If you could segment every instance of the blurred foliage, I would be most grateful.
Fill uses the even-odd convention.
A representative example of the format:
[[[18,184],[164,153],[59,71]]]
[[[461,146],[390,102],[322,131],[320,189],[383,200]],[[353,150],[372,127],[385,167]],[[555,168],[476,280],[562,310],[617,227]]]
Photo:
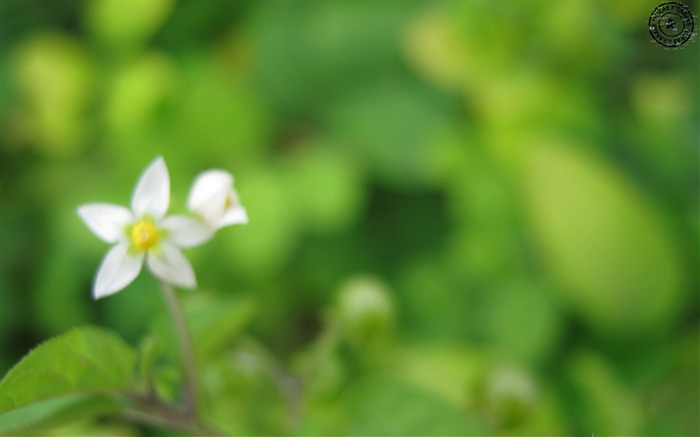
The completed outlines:
[[[133,350],[118,337],[97,327],[83,330],[72,330],[66,334],[49,340],[33,351],[3,379],[0,400],[0,412],[4,413],[2,427],[3,433],[16,431],[29,424],[33,425],[88,415],[87,409],[93,410],[97,407],[100,412],[117,409],[117,403],[108,397],[107,392],[128,388],[132,380],[132,369],[136,356]],[[93,391],[87,395],[80,392]],[[69,397],[58,397],[67,393]]]
[[[657,2],[352,2],[94,1],[4,0],[0,2],[2,240],[1,284],[2,374],[40,341],[87,322],[116,330],[140,351],[140,373],[155,375],[158,393],[174,398],[182,376],[155,280],[144,274],[119,295],[91,302],[90,286],[105,245],[89,233],[75,213],[79,204],[96,201],[124,204],[141,169],[162,153],[171,171],[174,210],[184,209],[189,184],[198,172],[214,166],[232,171],[251,224],[221,231],[211,243],[189,251],[202,290],[182,293],[202,363],[206,419],[235,435],[307,434],[384,435],[699,435],[698,175],[699,65],[696,37],[679,50],[665,50],[650,39],[646,20]],[[166,435],[161,430],[104,420],[69,423],[44,431],[46,435]],[[75,411],[82,397],[45,404],[45,411]]]

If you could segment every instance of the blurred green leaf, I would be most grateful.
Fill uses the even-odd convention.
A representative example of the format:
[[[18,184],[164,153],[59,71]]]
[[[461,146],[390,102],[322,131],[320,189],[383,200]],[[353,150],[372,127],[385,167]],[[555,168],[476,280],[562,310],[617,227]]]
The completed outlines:
[[[397,356],[399,371],[405,378],[413,383],[433,392],[455,404],[466,406],[473,402],[470,398],[469,389],[475,382],[487,364],[484,352],[453,343],[446,343],[404,345]]]
[[[219,356],[227,350],[251,321],[257,308],[251,299],[245,298],[214,299],[210,296],[187,296],[190,298],[184,300],[185,312],[188,325],[192,335],[196,340],[194,344],[198,358],[205,361]],[[169,354],[179,360],[179,347],[169,314],[163,314],[155,320],[154,331]]]
[[[398,435],[411,436],[466,435],[481,434],[482,430],[474,419],[469,417],[456,405],[395,375],[383,374],[361,380],[346,393],[343,400],[346,417],[344,434],[353,435],[394,436]]]
[[[629,87],[631,111],[628,118],[623,121],[622,129],[630,139],[628,144],[623,145],[636,166],[641,166],[650,186],[672,204],[684,203],[697,192],[697,163],[700,156],[700,150],[697,146],[700,134],[697,130],[698,108],[694,103],[697,99],[694,74],[647,74],[638,74],[631,82]]]
[[[431,81],[441,86],[459,92],[466,86],[465,75],[468,65],[465,59],[464,50],[464,44],[460,41],[459,34],[455,28],[456,24],[450,17],[448,8],[443,6],[428,8],[417,15],[412,21],[404,36],[404,49],[409,60],[417,71]]]
[[[209,421],[230,435],[287,435],[291,433],[290,426],[296,413],[291,404],[298,401],[294,398],[296,388],[295,383],[279,366],[275,359],[265,347],[251,338],[243,338],[215,359],[210,360],[207,367],[203,371],[203,384],[206,388],[207,397],[204,401],[207,407],[203,412]]]
[[[170,0],[156,0],[133,2],[128,2],[117,0],[103,0],[99,1],[86,3],[85,20],[87,28],[98,38],[120,48],[124,47],[129,48],[133,45],[145,42],[162,24],[173,8],[174,2]]]
[[[187,57],[180,66],[177,85],[182,85],[174,95],[173,112],[164,131],[172,146],[185,147],[194,153],[177,153],[178,157],[185,160],[191,167],[193,162],[200,162],[201,166],[207,165],[214,166],[250,164],[250,161],[260,157],[274,128],[270,126],[269,109],[259,100],[259,95],[253,92],[252,84],[239,73],[235,74],[225,68],[212,57],[200,54]]]
[[[155,363],[162,348],[162,344],[158,338],[153,335],[147,335],[140,341],[138,352],[138,369],[140,377],[145,383],[150,385],[155,383]]]
[[[605,9],[607,5],[603,3],[586,4],[582,2],[567,2],[550,5],[542,5],[537,16],[533,20],[538,20],[538,29],[541,35],[540,43],[549,50],[554,52],[559,63],[573,69],[575,73],[586,73],[588,80],[592,79],[592,74],[596,74],[606,70],[604,66],[610,64],[614,56],[619,56],[624,44],[618,34],[620,26],[613,24],[612,20],[613,16]],[[602,26],[595,33],[590,30],[597,25]],[[581,58],[589,60],[581,63]]]
[[[80,41],[58,33],[46,33],[36,35],[24,42],[18,49],[12,67],[19,88],[23,96],[24,125],[19,127],[25,140],[34,145],[42,152],[52,156],[72,155],[81,150],[84,145],[88,130],[86,112],[91,101],[95,76],[94,65]]]
[[[446,13],[453,23],[452,27],[459,36],[460,61],[464,62],[463,71],[463,80],[469,84],[472,89],[476,89],[490,83],[497,81],[498,73],[511,71],[522,59],[522,45],[525,41],[526,23],[521,17],[532,17],[531,12],[523,9],[528,9],[527,2],[514,3],[507,11],[501,10],[498,4],[482,2],[456,2],[447,5]],[[538,10],[538,5],[533,8]],[[483,43],[488,40],[488,44]]]
[[[676,319],[682,300],[682,273],[674,242],[656,208],[618,171],[590,154],[565,144],[544,141],[531,149],[523,181],[526,204],[536,237],[554,277],[559,281],[558,289],[568,301],[572,309],[581,315],[587,324],[599,332],[620,336],[639,335],[666,328]]]
[[[297,355],[294,364],[295,370],[304,386],[304,395],[306,407],[312,409],[319,408],[323,409],[327,405],[329,400],[333,399],[342,388],[347,378],[348,366],[342,357],[339,349],[340,341],[340,336],[331,319],[327,323],[323,331],[309,348]]]
[[[472,326],[473,316],[470,294],[463,285],[454,280],[441,263],[429,258],[421,258],[406,263],[400,277],[400,290],[402,294],[402,316],[407,322],[406,332],[421,339],[461,339],[466,338]]]
[[[308,2],[294,3],[284,2],[280,3],[264,3],[252,14],[248,31],[256,55],[253,59],[255,75],[261,94],[275,112],[290,114],[324,117],[328,104],[363,91],[367,83],[373,83],[378,75],[401,73],[400,36],[404,20],[417,5],[410,2],[391,3],[381,2],[368,3],[348,2]]]
[[[567,367],[568,375],[573,385],[574,399],[577,404],[576,412],[579,425],[581,429],[591,430],[594,434],[609,435],[639,435],[642,413],[639,407],[639,403],[603,358],[592,352],[579,352],[573,356]]]
[[[481,335],[494,350],[511,359],[522,360],[528,363],[543,363],[554,349],[562,333],[563,315],[559,306],[551,295],[551,291],[525,280],[498,285],[486,291],[485,304],[480,321]]]
[[[147,123],[168,95],[176,81],[176,70],[169,59],[159,54],[151,53],[140,56],[117,70],[109,90],[109,95],[105,104],[105,117],[108,124],[116,134],[129,133]]]
[[[204,358],[216,357],[228,348],[235,339],[248,325],[252,320],[256,310],[255,303],[250,299],[242,298],[225,301],[219,300],[203,310],[191,313],[188,317],[188,322],[197,339],[196,348],[198,355]]]
[[[365,184],[362,172],[357,162],[344,154],[321,141],[316,147],[301,151],[290,158],[290,170],[295,189],[295,194],[302,205],[301,210],[305,217],[305,222],[312,233],[327,233],[347,228],[358,219],[365,196]]]
[[[284,174],[271,167],[255,169],[250,167],[235,176],[240,180],[246,182],[238,185],[240,196],[248,212],[250,223],[219,234],[222,246],[221,255],[221,262],[225,262],[226,268],[234,268],[241,274],[249,278],[266,278],[283,267],[298,239],[301,211],[301,206],[293,196],[293,190]]]
[[[82,263],[82,257],[78,256],[73,247],[67,249],[61,243],[57,246],[48,245],[47,250],[51,255],[45,259],[35,289],[38,298],[34,306],[33,316],[37,327],[46,333],[62,332],[76,325],[76,323],[89,321],[91,311],[94,307],[89,298],[89,292],[84,288],[87,269],[75,268],[76,264]],[[95,274],[91,268],[89,275]]]
[[[333,129],[347,142],[355,145],[382,180],[390,185],[414,187],[431,183],[432,169],[423,165],[427,161],[433,161],[432,154],[436,152],[430,146],[450,129],[450,111],[454,109],[450,100],[433,91],[397,78],[391,81],[373,83],[344,100],[336,104],[331,112],[325,115]]]
[[[700,435],[700,424],[697,413],[700,409],[700,391],[688,388],[700,387],[700,355],[697,348],[700,343],[700,332],[697,325],[689,324],[673,338],[660,337],[638,349],[627,347],[616,353],[618,372],[637,400],[642,414],[643,428],[648,435]]]

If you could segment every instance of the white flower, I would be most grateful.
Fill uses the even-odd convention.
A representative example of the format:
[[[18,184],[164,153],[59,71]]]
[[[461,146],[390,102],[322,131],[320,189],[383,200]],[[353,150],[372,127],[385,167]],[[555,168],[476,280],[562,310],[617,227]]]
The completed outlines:
[[[103,260],[96,277],[93,293],[95,299],[113,294],[123,289],[135,279],[141,271],[144,260],[153,274],[165,282],[187,288],[193,288],[197,285],[192,267],[178,248],[196,246],[211,238],[212,230],[201,221],[183,216],[172,216],[164,218],[169,206],[170,196],[170,183],[169,176],[163,157],[158,157],[144,172],[137,184],[132,197],[131,210],[121,206],[103,203],[95,203],[84,205],[78,208],[78,214],[95,234],[106,242],[115,244],[108,252]]]
[[[209,170],[198,175],[190,191],[188,202],[189,209],[199,216],[215,230],[228,225],[249,223],[246,210],[241,204],[233,185],[233,175],[223,170]]]

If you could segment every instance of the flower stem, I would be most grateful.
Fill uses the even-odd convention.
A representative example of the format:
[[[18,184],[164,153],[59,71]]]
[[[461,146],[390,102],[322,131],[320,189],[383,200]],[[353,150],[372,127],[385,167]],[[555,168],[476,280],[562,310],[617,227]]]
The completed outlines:
[[[161,287],[168,309],[170,313],[178,340],[185,373],[184,398],[184,405],[187,412],[191,414],[194,418],[198,418],[198,387],[196,377],[197,371],[192,340],[180,305],[172,286],[162,281]]]
[[[132,393],[130,396],[133,402],[133,407],[124,409],[121,414],[127,419],[136,422],[153,425],[160,427],[165,427],[187,433],[189,435],[197,435],[215,437],[226,435],[213,428],[208,427],[189,415],[184,413],[182,409],[178,406],[165,403],[155,398]]]

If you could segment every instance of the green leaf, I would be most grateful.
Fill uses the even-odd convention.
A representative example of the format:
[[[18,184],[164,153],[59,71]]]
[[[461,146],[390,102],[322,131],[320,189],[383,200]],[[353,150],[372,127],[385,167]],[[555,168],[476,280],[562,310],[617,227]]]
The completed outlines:
[[[436,159],[433,155],[440,148],[432,147],[450,128],[449,114],[452,109],[451,103],[441,95],[415,87],[409,81],[393,80],[389,83],[379,83],[375,86],[356,93],[336,105],[324,116],[335,131],[350,144],[356,145],[356,149],[382,179],[382,181],[398,187],[427,185],[431,184],[432,170],[425,164]]]
[[[106,103],[105,116],[111,128],[118,134],[134,131],[147,123],[158,107],[166,97],[174,82],[174,69],[165,57],[150,54],[138,58],[117,71],[110,94]]]
[[[305,223],[312,232],[332,232],[345,229],[357,220],[364,197],[364,185],[360,168],[350,157],[345,154],[337,152],[332,142],[319,141],[315,144],[307,144],[291,158],[290,177],[299,203],[303,205],[302,212],[305,216]]]
[[[250,322],[256,310],[254,302],[247,298],[235,298],[224,300],[200,293],[196,296],[189,296],[184,302],[187,323],[194,341],[195,351],[199,359],[204,360],[208,358],[220,356],[232,343]],[[171,318],[163,316],[157,319],[153,327],[154,332],[157,338],[163,341],[163,346],[170,355],[179,361],[179,345],[173,329]]]
[[[635,393],[630,390],[602,357],[593,352],[583,351],[577,351],[571,359],[566,368],[572,385],[573,400],[577,403],[575,410],[581,429],[592,429],[614,435],[639,435],[643,416],[642,410]]]
[[[622,173],[594,156],[566,144],[540,142],[539,147],[533,148],[527,162],[524,182],[527,204],[538,243],[558,285],[557,289],[588,326],[598,332],[620,336],[643,335],[669,327],[678,315],[682,298],[682,271],[676,245],[659,212]]]
[[[246,180],[245,184],[241,184],[239,191],[241,199],[245,199],[245,206],[250,216],[256,218],[255,222],[251,221],[249,225],[221,234],[221,269],[232,269],[243,276],[252,279],[268,278],[282,267],[288,259],[298,238],[302,206],[290,194],[290,181],[281,172],[275,171],[273,167],[260,169],[248,168],[236,174],[237,180]]]
[[[196,349],[200,357],[211,357],[219,355],[230,346],[232,342],[252,320],[256,310],[254,302],[248,299],[233,299],[227,302],[220,301],[191,315],[188,319],[197,340]]]
[[[472,402],[469,398],[469,387],[473,386],[488,364],[486,357],[482,352],[459,345],[447,343],[426,345],[418,344],[402,346],[397,359],[402,377],[414,384],[432,392],[456,405],[466,405]]]
[[[226,353],[202,363],[202,376],[201,380],[203,389],[202,405],[207,406],[201,410],[205,423],[210,423],[227,435],[292,435],[289,412],[290,402],[294,401],[288,385],[286,373],[282,372],[276,359],[268,349],[253,338],[246,337],[237,341]]]
[[[377,375],[361,382],[347,393],[345,409],[347,416],[347,427],[344,432],[348,435],[418,435],[422,436],[435,435],[482,435],[483,431],[474,418],[468,417],[462,410],[460,406],[412,384],[394,375]]]
[[[159,353],[160,353],[162,346],[158,338],[152,335],[147,335],[142,340],[139,346],[139,360],[138,367],[141,378],[148,384],[154,382],[155,363]]]
[[[36,432],[36,430],[58,425],[73,419],[85,419],[91,416],[117,410],[119,406],[118,401],[105,395],[85,394],[74,394],[55,398],[44,400],[3,413],[0,417],[0,435]]]
[[[124,2],[112,0],[92,2],[86,4],[86,25],[92,33],[102,40],[118,45],[128,46],[142,42],[152,35],[163,23],[173,8],[175,2],[168,0],[141,2]]]
[[[489,340],[493,347],[506,357],[531,363],[542,362],[554,349],[561,336],[563,321],[559,307],[548,289],[526,278],[495,284],[484,299],[484,311],[480,318],[480,335]]]
[[[31,404],[65,395],[99,393],[129,389],[132,385],[136,355],[135,351],[117,335],[96,327],[88,326],[74,329],[65,334],[47,341],[36,348],[11,369],[0,383],[0,414]]]
[[[31,131],[27,135],[27,139],[43,154],[51,156],[74,156],[81,152],[86,143],[88,125],[84,117],[85,112],[91,101],[94,75],[94,68],[88,55],[78,41],[56,33],[43,33],[29,39],[16,49],[17,55],[13,60],[12,68],[17,80],[17,85],[22,94],[22,100],[26,106],[23,121],[32,125]]]

